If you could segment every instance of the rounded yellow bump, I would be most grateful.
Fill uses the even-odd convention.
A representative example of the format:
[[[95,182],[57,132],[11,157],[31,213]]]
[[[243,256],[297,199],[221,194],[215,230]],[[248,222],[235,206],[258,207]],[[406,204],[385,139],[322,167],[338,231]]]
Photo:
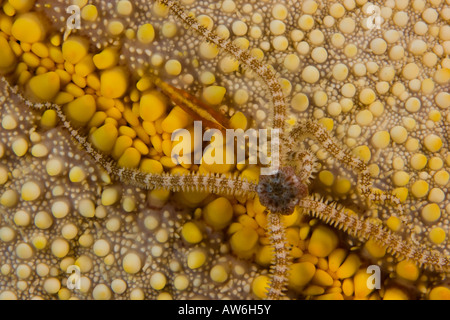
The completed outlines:
[[[40,229],[48,229],[53,224],[53,220],[51,216],[51,215],[44,211],[39,211],[35,216],[34,222],[36,226]]]
[[[221,103],[225,95],[226,91],[225,87],[219,86],[211,86],[204,88],[202,95],[203,99],[209,104],[213,105],[217,105]]]
[[[428,134],[424,139],[424,145],[428,151],[433,152],[438,152],[442,147],[443,143],[440,137],[434,134]]]
[[[408,195],[408,189],[404,187],[398,187],[400,188],[395,188],[392,192],[392,194],[399,198],[400,202],[405,202]]]
[[[432,188],[428,196],[428,200],[431,202],[437,203],[441,203],[445,198],[445,194],[443,190],[442,192],[442,189],[436,188]]]
[[[154,39],[155,35],[155,31],[152,25],[148,23],[146,24],[144,24],[139,27],[137,33],[137,38],[140,43],[145,44],[151,43]]]
[[[389,145],[390,141],[390,136],[389,132],[385,131],[377,131],[372,137],[371,141],[373,146],[379,149],[383,149],[387,147]]]
[[[89,43],[87,39],[77,36],[70,36],[62,45],[62,54],[64,59],[74,65],[81,61],[87,54],[89,49]]]
[[[418,98],[412,97],[413,98],[409,98],[405,103],[405,109],[411,113],[414,113],[419,111],[421,107],[422,103],[421,102]]]
[[[314,19],[311,15],[307,14],[303,14],[298,20],[298,25],[300,28],[301,29],[305,31],[311,30],[314,26]]]
[[[117,64],[119,60],[119,56],[118,52],[115,48],[111,47],[108,47],[104,49],[104,50],[97,54],[93,56],[92,60],[96,67],[101,70],[108,69],[113,67]]]
[[[419,170],[423,169],[426,166],[427,162],[427,158],[425,155],[418,153],[417,153],[413,155],[410,160],[411,165],[414,169]]]
[[[206,255],[204,251],[200,249],[197,249],[190,252],[189,253],[187,257],[187,264],[190,269],[196,269],[202,267],[206,261]]]
[[[151,159],[143,159],[140,164],[140,170],[147,173],[152,173],[159,174],[163,172],[163,168],[162,164],[158,161]]]
[[[97,256],[102,257],[106,256],[110,251],[110,246],[109,242],[103,239],[100,239],[96,241],[93,246],[93,251]]]
[[[118,136],[118,132],[117,127],[110,123],[107,123],[102,126],[93,132],[90,137],[93,144],[97,149],[107,154],[111,153]]]
[[[390,131],[390,135],[393,141],[398,144],[401,144],[405,142],[408,136],[407,130],[404,127],[400,126],[394,126]]]
[[[112,289],[114,293],[120,294],[124,293],[127,288],[127,284],[124,280],[120,279],[114,279],[111,283],[111,289]]]
[[[239,67],[239,62],[233,58],[228,56],[226,56],[220,60],[219,65],[220,70],[225,73],[230,73],[236,71]]]
[[[61,289],[61,285],[60,281],[56,278],[49,278],[45,280],[43,286],[44,290],[49,294],[55,294]]]
[[[6,207],[10,208],[16,206],[19,200],[19,196],[17,192],[15,190],[9,189],[5,191],[0,198],[0,204]]]
[[[337,247],[338,243],[338,238],[334,231],[327,227],[323,226],[319,226],[313,231],[308,247],[308,251],[312,254],[318,257],[326,257]]]
[[[142,262],[139,256],[135,253],[131,252],[132,253],[127,253],[124,257],[122,261],[122,266],[125,272],[129,273],[130,274],[135,274],[139,272],[141,270],[142,266]]]
[[[2,240],[4,242],[8,242],[12,241],[15,237],[16,234],[14,230],[9,227],[1,227],[0,230],[0,240]]]
[[[22,185],[21,192],[21,196],[23,200],[28,201],[33,201],[37,199],[41,194],[41,189],[38,183],[37,183],[33,181],[28,181]]]
[[[450,300],[450,289],[447,287],[441,286],[437,286],[439,287],[435,287],[430,291],[429,295],[429,299],[432,300]]]
[[[173,284],[176,290],[181,291],[182,291],[188,288],[189,284],[189,280],[187,276],[185,275],[178,275],[174,278],[173,283]]]
[[[77,183],[82,181],[85,180],[86,176],[86,172],[85,171],[82,167],[78,166],[74,166],[69,172],[69,178],[71,182]]]
[[[318,70],[313,66],[308,66],[304,68],[301,75],[303,80],[310,84],[314,83],[318,81],[320,77],[320,74]]]
[[[19,279],[24,279],[28,278],[31,274],[31,269],[28,265],[24,264],[20,264],[17,268],[16,273]]]
[[[401,221],[398,217],[393,216],[389,217],[385,224],[389,227],[388,228],[395,232],[400,230],[402,225],[401,222]]]
[[[0,292],[0,300],[18,300],[17,296],[14,292],[7,290]]]
[[[4,37],[0,37],[0,70],[2,73],[6,73],[13,70],[16,65],[16,57],[8,42]]]
[[[440,170],[443,166],[443,160],[439,157],[433,157],[429,160],[428,164],[429,168],[433,170]]]
[[[359,96],[359,100],[364,104],[368,105],[374,102],[376,98],[376,94],[375,93],[372,89],[368,88],[364,88],[360,93]]]
[[[365,269],[362,269],[357,272],[353,279],[354,279],[354,289],[355,297],[358,298],[364,298],[368,296],[373,290],[374,289],[370,289],[367,285],[368,278],[372,275],[369,273],[367,273]]]
[[[84,199],[80,200],[77,207],[80,214],[84,217],[91,218],[95,216],[95,205],[93,201],[89,199]]]
[[[350,191],[351,187],[351,183],[348,179],[342,178],[338,178],[333,186],[333,191],[337,193],[342,195],[347,193]]]
[[[199,52],[202,57],[206,59],[213,59],[219,54],[219,50],[217,46],[211,43],[205,42],[203,42],[199,47]]]
[[[182,66],[180,62],[179,61],[174,59],[171,59],[166,62],[164,67],[167,74],[172,75],[170,76],[175,76],[180,74],[182,70]]]
[[[331,171],[325,170],[321,170],[318,176],[321,183],[322,183],[326,186],[330,186],[329,187],[333,185],[334,181],[335,178],[333,173]]]
[[[300,64],[300,58],[295,54],[290,54],[286,56],[283,63],[286,69],[292,72],[295,72],[298,68]]]
[[[81,255],[75,262],[75,265],[79,267],[81,272],[84,273],[88,272],[92,269],[93,265],[92,259],[89,257],[85,255]]]
[[[29,244],[25,243],[20,243],[16,246],[16,250],[15,251],[18,258],[21,259],[26,260],[31,258],[34,254],[32,247]]]
[[[436,183],[441,186],[445,186],[448,182],[450,179],[450,175],[447,171],[443,170],[439,170],[441,171],[436,172],[433,178]]]
[[[435,97],[435,101],[439,108],[444,109],[446,109],[450,107],[450,93],[446,92],[439,92]]]
[[[70,102],[66,105],[65,109],[68,119],[72,121],[78,125],[83,125],[87,124],[94,114],[96,110],[96,101],[92,95],[85,95]]]
[[[51,250],[52,254],[58,258],[62,258],[66,256],[69,253],[70,247],[69,243],[64,239],[57,239],[53,241],[51,245]]]
[[[439,207],[436,203],[432,203],[425,206],[424,206],[421,212],[422,217],[426,222],[430,222],[431,223],[435,222],[439,219],[441,215],[441,211]]]
[[[309,104],[309,100],[307,96],[306,95],[302,93],[297,93],[299,94],[294,95],[291,101],[291,105],[293,109],[299,112],[303,112],[304,111],[308,108]]]
[[[231,204],[228,199],[224,198],[225,197],[220,197],[209,203],[203,210],[203,216],[206,222],[214,228],[219,230],[224,228],[230,223],[233,216],[233,209]]]
[[[348,69],[346,65],[341,63],[339,63],[335,65],[332,70],[332,74],[335,79],[339,81],[342,81],[346,79],[348,75]]]
[[[290,271],[288,277],[288,286],[298,291],[300,290],[307,284],[311,281],[314,276],[316,272],[316,267],[310,262],[301,262],[299,263],[295,263],[290,266]]]
[[[129,147],[131,148],[127,148],[117,162],[118,166],[126,168],[137,168],[139,165],[141,158],[141,153],[135,148]]]
[[[255,296],[261,299],[265,299],[267,296],[267,291],[270,286],[270,281],[269,277],[264,275],[260,275],[253,280],[252,285],[252,291]]]
[[[197,225],[192,222],[188,222],[183,225],[181,232],[182,236],[187,242],[191,244],[195,244],[200,242],[203,240],[203,236],[201,231]]]
[[[48,72],[32,77],[29,81],[28,86],[33,96],[42,101],[51,101],[56,95],[60,89],[60,79],[57,73],[53,72]]]
[[[330,274],[321,269],[317,269],[312,280],[312,282],[320,286],[332,286],[332,285],[334,281]]]
[[[408,184],[410,179],[410,175],[407,172],[403,171],[398,171],[393,174],[392,178],[395,185],[400,187],[404,186]]]
[[[98,11],[95,5],[89,4],[82,8],[81,12],[81,16],[84,20],[92,22],[96,20],[98,16]]]
[[[23,210],[18,210],[14,215],[14,223],[18,226],[27,226],[29,225],[31,221],[31,217],[29,213],[28,212]]]
[[[246,116],[241,112],[236,112],[230,119],[230,126],[234,129],[239,129],[246,130],[248,122]]]
[[[161,117],[166,111],[167,107],[167,103],[165,98],[157,91],[152,91],[142,95],[140,100],[139,107],[139,114],[142,119],[146,121],[154,121]]]
[[[378,259],[384,257],[386,253],[386,248],[381,246],[373,240],[371,239],[370,239],[365,243],[364,247],[371,256]]]
[[[96,285],[92,292],[92,297],[93,295],[94,300],[110,300],[111,298],[111,291],[108,286],[107,286],[104,284],[100,284]]]
[[[115,67],[110,69],[103,71],[100,78],[100,91],[103,96],[107,98],[119,98],[123,96],[126,92],[128,88],[128,76],[124,68],[120,67]]]
[[[158,290],[162,290],[165,286],[167,282],[167,280],[164,274],[160,272],[154,272],[150,278],[150,285],[153,289]]]
[[[442,243],[446,240],[446,235],[445,230],[439,227],[434,227],[429,233],[429,237],[430,239],[433,243],[438,245]]]
[[[64,238],[68,240],[72,240],[73,239],[77,236],[78,232],[78,227],[71,223],[68,224],[64,225],[61,230],[61,233]]]
[[[171,110],[171,111],[167,117],[162,121],[161,125],[162,129],[166,132],[171,133],[178,129],[184,128],[191,122],[191,118],[190,117],[183,109],[177,106]]]
[[[426,181],[422,180],[418,180],[412,184],[411,188],[411,192],[416,198],[420,198],[426,196],[428,193],[429,189],[429,185]]]
[[[102,193],[101,201],[103,206],[109,206],[115,204],[120,198],[120,194],[117,188],[111,187],[107,188],[105,188]]]
[[[349,278],[355,274],[359,268],[361,264],[360,258],[356,254],[352,253],[346,258],[346,259],[336,272],[336,276],[341,279]]]
[[[418,279],[419,275],[419,268],[412,262],[407,260],[403,260],[396,265],[396,274],[404,279],[411,281],[415,281]]]
[[[210,271],[210,278],[215,282],[220,283],[224,283],[228,278],[228,273],[225,267],[221,265],[216,265],[212,267]]]
[[[39,15],[35,12],[28,12],[17,16],[12,26],[11,30],[11,34],[18,40],[22,42],[29,43],[33,43],[41,41],[45,39],[46,35],[46,28],[44,23]]]
[[[450,79],[450,68],[443,67],[443,68],[436,70],[434,74],[433,79],[438,83],[442,85],[444,85],[448,83]]]
[[[352,153],[362,160],[367,163],[371,158],[371,152],[368,146],[364,145],[362,145],[357,147],[352,150]]]
[[[239,256],[247,256],[255,247],[258,241],[259,237],[257,233],[254,228],[244,226],[244,227],[233,234],[230,240],[230,244],[233,251]]]
[[[407,293],[405,293],[402,289],[394,287],[386,289],[385,293],[383,297],[383,300],[409,300]]]

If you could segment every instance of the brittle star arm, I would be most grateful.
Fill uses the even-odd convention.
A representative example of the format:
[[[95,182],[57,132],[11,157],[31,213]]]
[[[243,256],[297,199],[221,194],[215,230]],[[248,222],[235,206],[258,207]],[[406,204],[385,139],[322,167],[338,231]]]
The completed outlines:
[[[115,161],[109,159],[94,148],[87,139],[79,134],[77,130],[73,129],[58,105],[53,106],[64,126],[77,141],[95,160],[99,164],[110,174],[117,177],[121,181],[127,183],[132,184],[144,189],[163,189],[173,191],[189,191],[208,192],[218,194],[241,195],[252,196],[256,194],[256,184],[252,182],[237,176],[230,176],[211,173],[207,175],[203,175],[198,173],[192,173],[185,175],[172,175],[168,173],[158,174],[154,174],[146,173],[136,169],[124,168],[117,167]]]
[[[283,142],[286,115],[287,109],[283,91],[274,70],[261,62],[247,51],[239,47],[230,41],[219,36],[202,25],[193,17],[187,14],[177,1],[167,0],[153,0],[167,6],[174,15],[187,26],[196,32],[201,36],[235,58],[235,59],[248,67],[260,77],[267,86],[272,97],[273,105],[273,129],[279,129],[281,133]],[[282,151],[283,145],[280,145],[280,154]]]
[[[271,265],[271,273],[270,286],[267,291],[266,300],[277,300],[283,293],[286,289],[286,284],[288,279],[289,265],[291,259],[288,248],[288,244],[286,240],[285,229],[281,220],[281,215],[278,213],[268,212],[267,217],[267,231],[271,245],[273,249],[273,262]]]
[[[353,156],[349,150],[347,150],[340,145],[335,138],[331,136],[328,132],[320,123],[310,120],[306,120],[299,123],[289,134],[291,145],[307,136],[314,138],[327,151],[335,158],[346,166],[347,168],[355,170],[358,174],[358,186],[362,194],[362,195],[375,202],[385,202],[387,201],[393,203],[402,216],[403,210],[399,198],[389,192],[374,190],[372,187],[371,175],[368,167],[362,160]]]
[[[74,129],[59,105],[49,103],[43,104],[36,104],[27,100],[20,94],[18,94],[20,98],[24,100],[25,104],[30,107],[39,110],[44,109],[54,109],[60,121],[70,134],[87,153],[100,165],[105,169],[108,174],[115,176],[121,181],[130,184],[132,184],[144,189],[164,189],[172,191],[189,191],[208,192],[216,194],[241,195],[252,197],[256,194],[256,189],[257,185],[253,182],[235,175],[216,174],[212,173],[205,175],[197,173],[192,173],[185,175],[172,175],[168,173],[158,174],[154,174],[146,173],[136,169],[118,167],[116,162],[98,151],[92,146],[88,139],[79,133],[78,130]]]
[[[317,159],[311,150],[298,150],[300,151],[287,150],[285,157],[284,155],[286,165],[290,165],[296,169],[295,171],[299,179],[306,184],[310,184],[311,180],[313,179],[314,175],[317,170]]]
[[[316,217],[325,222],[339,228],[363,241],[373,240],[395,256],[402,257],[428,269],[443,272],[450,272],[450,259],[437,252],[431,252],[407,243],[399,236],[394,234],[374,219],[364,219],[344,208],[338,208],[334,205],[328,204],[314,197],[310,197],[299,200],[298,206],[311,216]]]

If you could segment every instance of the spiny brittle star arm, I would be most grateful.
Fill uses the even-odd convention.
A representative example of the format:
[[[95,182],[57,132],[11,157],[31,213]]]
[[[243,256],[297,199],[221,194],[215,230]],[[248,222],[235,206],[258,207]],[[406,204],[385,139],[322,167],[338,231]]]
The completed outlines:
[[[291,150],[287,150],[285,157],[285,164],[291,166],[295,168],[295,172],[300,180],[309,185],[314,176],[314,174],[317,170],[317,159],[313,153],[309,150],[297,150],[299,151]]]
[[[191,191],[208,192],[216,194],[242,195],[253,197],[256,193],[256,184],[243,178],[237,176],[225,175],[211,173],[207,175],[203,175],[198,173],[192,173],[185,175],[172,175],[167,173],[159,174],[154,174],[146,173],[136,169],[118,167],[116,162],[95,149],[90,142],[73,127],[59,105],[48,103],[42,104],[40,103],[36,104],[26,99],[15,89],[10,89],[23,100],[28,107],[39,110],[46,109],[54,109],[59,119],[65,128],[78,143],[97,163],[103,167],[108,174],[118,177],[120,181],[137,186],[144,189],[164,189],[172,191]],[[3,79],[8,84],[7,80]]]
[[[351,152],[343,148],[337,140],[329,134],[327,130],[319,123],[311,120],[306,120],[301,122],[290,132],[289,136],[290,140],[289,145],[294,146],[294,143],[309,135],[322,145],[322,147],[334,157],[348,168],[355,170],[358,174],[358,186],[362,194],[362,195],[375,202],[385,202],[387,201],[393,203],[402,216],[403,212],[403,208],[398,197],[388,192],[375,190],[372,187],[371,175],[368,167],[362,160],[352,155]]]
[[[289,267],[291,259],[289,252],[285,233],[285,229],[281,220],[281,214],[269,212],[267,216],[267,230],[270,242],[273,249],[273,262],[271,265],[271,275],[270,286],[268,289],[266,299],[271,300],[278,300],[286,289],[286,285],[288,278]]]
[[[313,197],[300,199],[298,206],[312,216],[318,218],[326,223],[330,224],[364,241],[371,239],[386,249],[395,256],[402,257],[428,269],[437,271],[450,272],[450,263],[449,258],[437,252],[431,252],[407,243],[399,236],[394,234],[379,223],[372,219],[364,219],[344,208],[338,208],[330,204],[324,203],[323,201]]]
[[[286,104],[283,91],[280,83],[274,71],[268,65],[264,64],[246,50],[241,49],[229,40],[220,37],[202,25],[193,17],[187,14],[183,8],[176,1],[168,0],[153,0],[167,6],[174,15],[185,24],[207,40],[223,50],[232,56],[238,61],[250,68],[254,72],[263,80],[269,89],[273,102],[273,128],[280,130],[283,142],[286,114]],[[282,149],[283,145],[280,145],[280,153],[282,153]]]

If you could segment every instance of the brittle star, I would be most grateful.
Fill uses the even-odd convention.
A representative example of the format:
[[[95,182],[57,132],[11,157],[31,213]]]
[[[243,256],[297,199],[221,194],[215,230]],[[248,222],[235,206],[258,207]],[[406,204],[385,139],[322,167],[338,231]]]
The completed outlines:
[[[391,202],[401,214],[402,209],[399,199],[390,193],[373,189],[369,171],[365,163],[352,155],[339,144],[322,125],[314,120],[307,120],[299,123],[289,132],[285,131],[286,105],[282,89],[275,72],[268,66],[259,61],[248,52],[239,48],[230,41],[221,38],[200,24],[197,20],[186,13],[177,2],[166,0],[155,0],[167,6],[176,17],[199,35],[229,54],[257,74],[267,86],[272,98],[273,108],[273,117],[272,128],[280,130],[282,134],[280,149],[282,156],[278,172],[272,175],[261,176],[258,184],[235,176],[213,174],[203,175],[196,173],[176,176],[168,174],[147,174],[135,169],[117,167],[117,163],[96,150],[87,139],[74,129],[59,105],[49,103],[37,104],[27,101],[28,106],[39,109],[46,108],[55,110],[60,120],[76,141],[109,173],[125,183],[130,183],[145,189],[159,188],[174,191],[206,191],[211,193],[241,195],[252,197],[258,195],[262,204],[267,207],[268,217],[267,231],[274,251],[274,259],[271,282],[267,294],[267,299],[277,299],[282,295],[286,285],[290,259],[283,226],[280,219],[282,215],[291,215],[296,207],[304,209],[307,213],[335,226],[362,240],[372,239],[392,253],[413,261],[419,265],[431,269],[448,272],[450,263],[447,258],[435,253],[423,251],[408,244],[400,238],[372,220],[365,220],[343,208],[338,208],[308,194],[308,185],[315,168],[315,157],[308,151],[295,151],[300,140],[308,136],[320,143],[322,147],[345,166],[356,171],[358,175],[358,187],[364,197],[376,202]]]

